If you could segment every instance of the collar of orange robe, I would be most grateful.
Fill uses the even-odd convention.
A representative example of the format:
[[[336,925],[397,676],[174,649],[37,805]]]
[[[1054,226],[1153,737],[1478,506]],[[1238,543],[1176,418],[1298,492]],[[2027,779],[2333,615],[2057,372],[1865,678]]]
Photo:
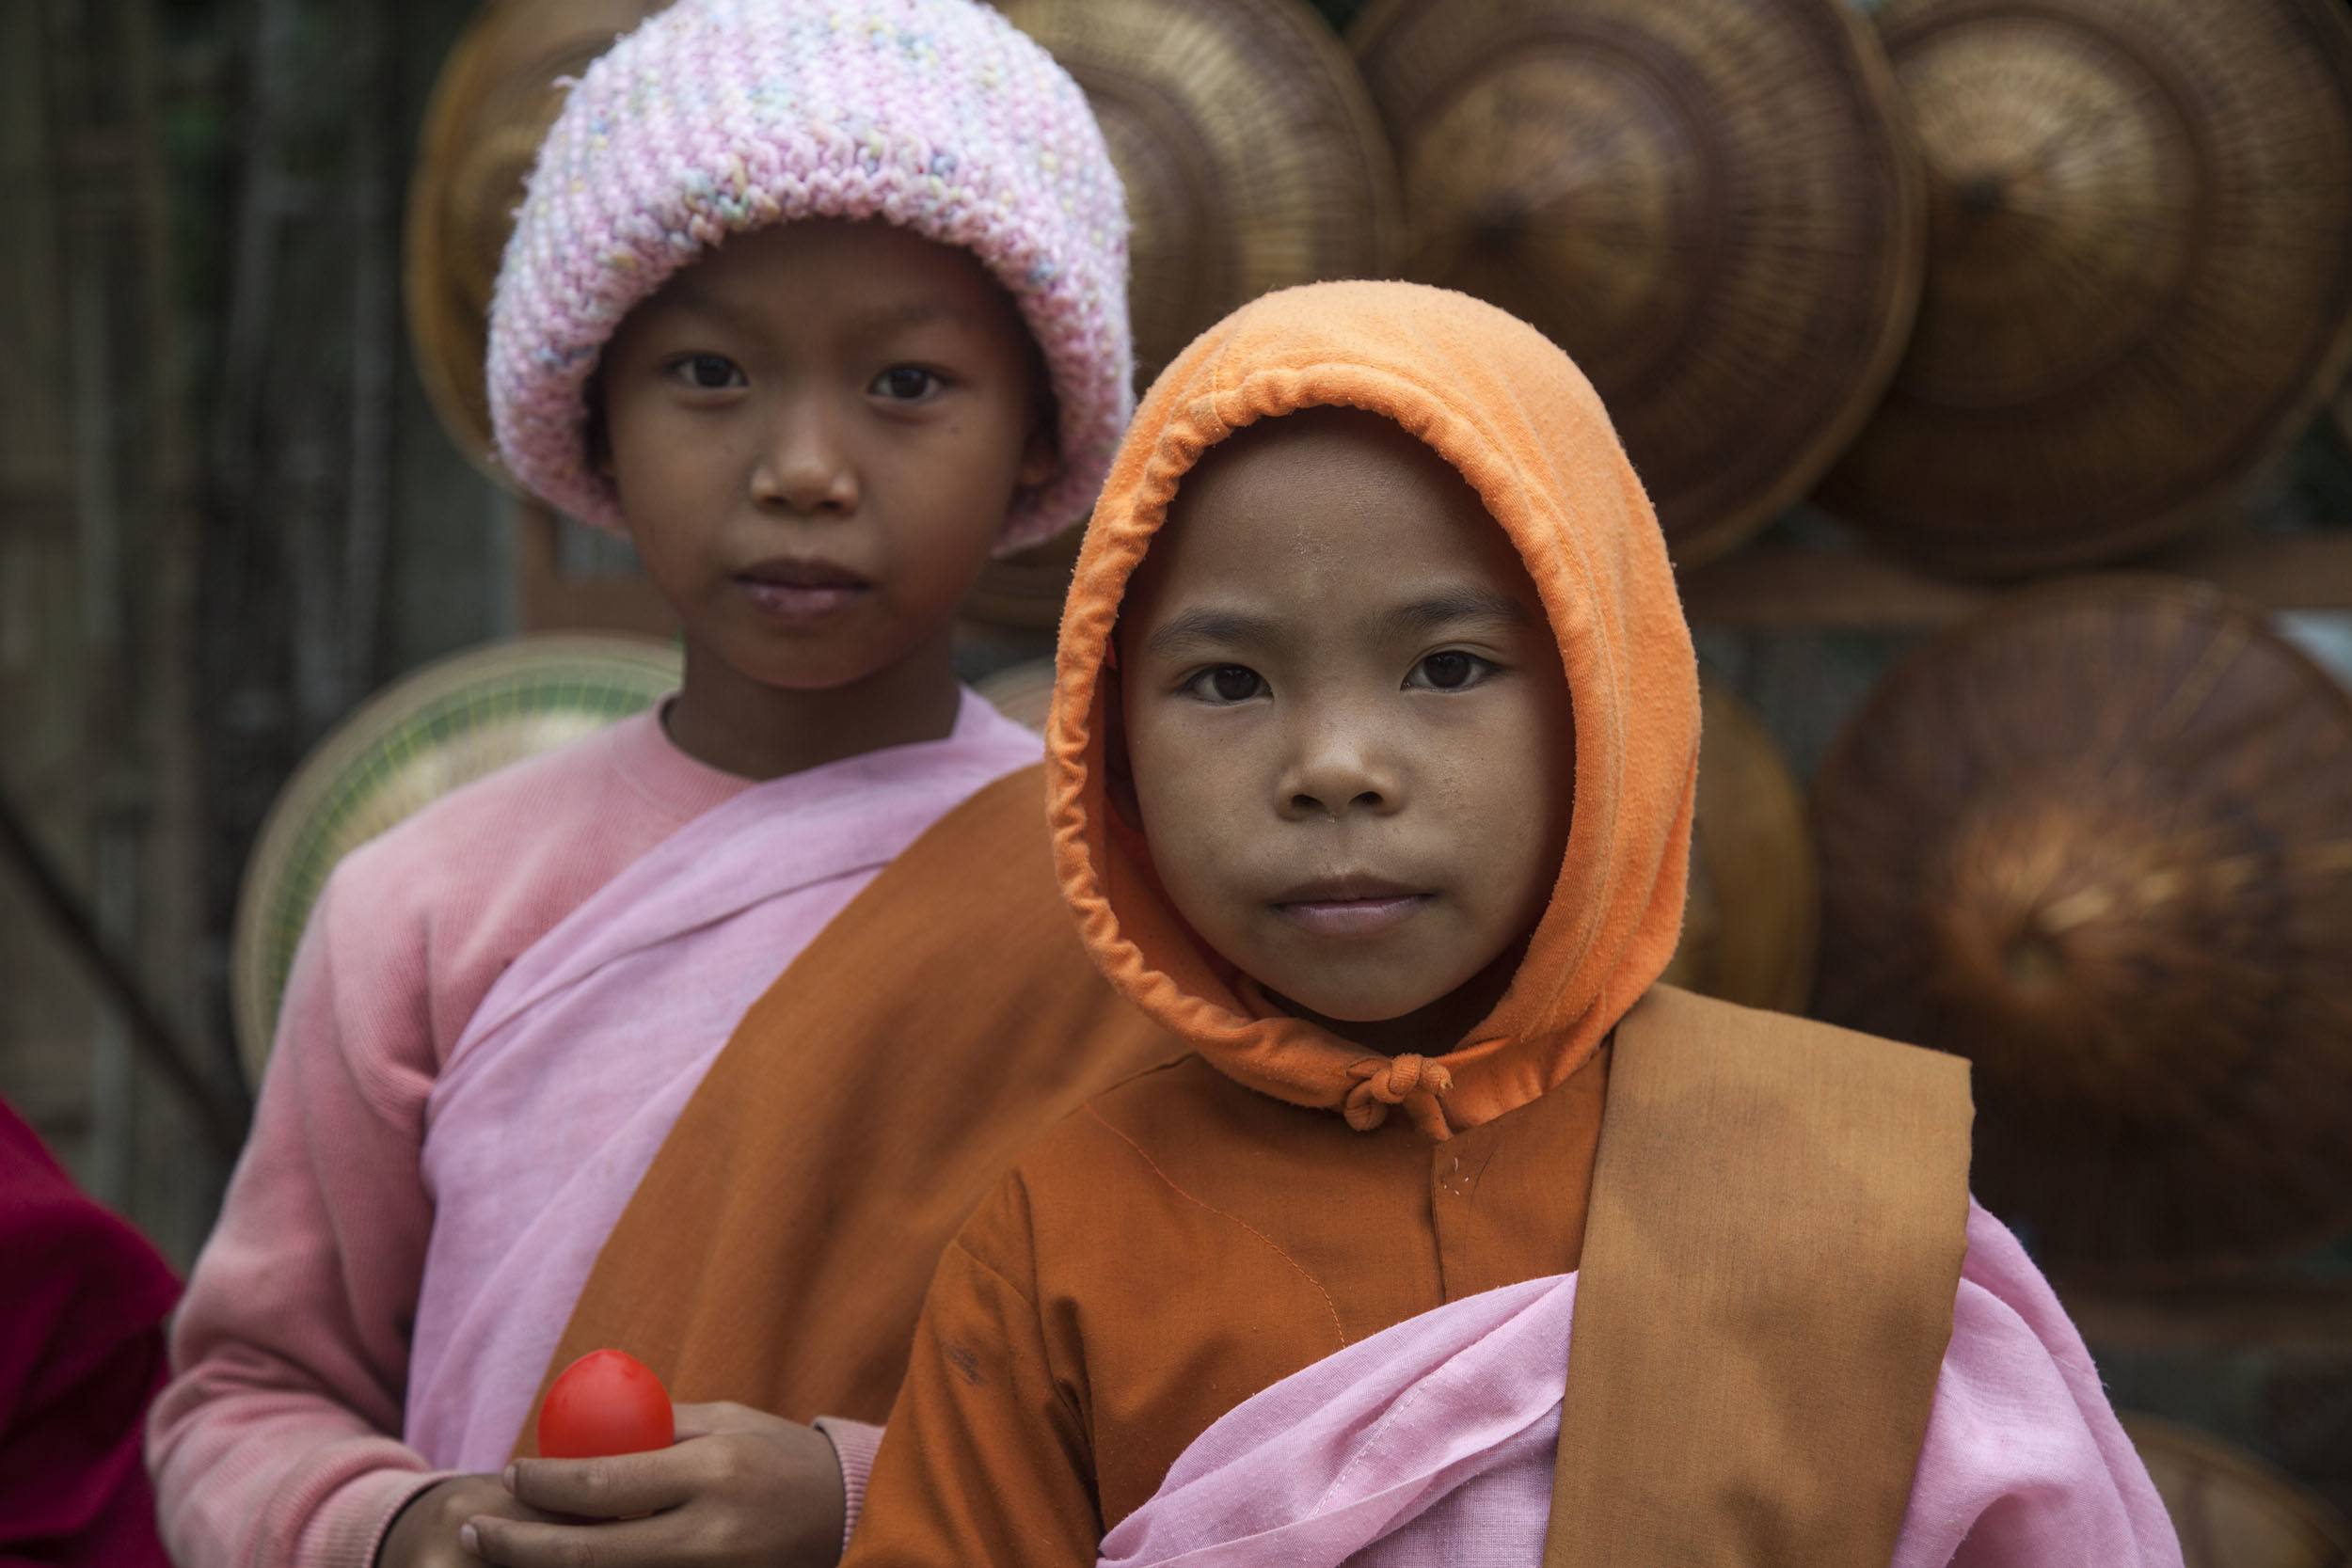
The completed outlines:
[[[1286,1101],[1341,1111],[1358,1128],[1378,1127],[1396,1104],[1435,1139],[1494,1118],[1536,1098],[1578,1069],[1664,968],[1679,940],[1700,731],[1695,659],[1659,525],[1597,393],[1565,355],[1528,325],[1460,293],[1411,284],[1343,281],[1281,291],[1246,306],[1198,340],[1156,380],[1130,428],[1086,534],[1059,633],[1056,695],[1048,733],[1050,806],[1057,876],[1093,957],[1124,995],[1234,1080]],[[1257,988],[1196,936],[1162,893],[1146,843],[1109,809],[1104,752],[1113,631],[1124,586],[1164,521],[1174,491],[1206,449],[1255,421],[1326,404],[1354,407],[1391,419],[1458,468],[1517,546],[1557,634],[1577,734],[1570,836],[1551,898],[1514,979],[1489,1016],[1446,1052],[1390,1059],[1271,1007]]]

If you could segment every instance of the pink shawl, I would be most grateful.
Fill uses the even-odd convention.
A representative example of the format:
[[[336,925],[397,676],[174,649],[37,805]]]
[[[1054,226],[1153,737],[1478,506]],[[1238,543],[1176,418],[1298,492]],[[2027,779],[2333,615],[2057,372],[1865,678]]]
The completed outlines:
[[[1525,1282],[1452,1303],[1344,1349],[1236,1406],[1184,1450],[1153,1498],[1120,1523],[1101,1544],[1101,1568],[1296,1568],[1444,1563],[1453,1568],[1532,1568],[1543,1560],[1575,1295],[1574,1274]],[[2158,1496],[2110,1409],[2088,1353],[2047,1284],[2006,1227],[1972,1203],[1954,1323],[1893,1568],[2042,1568],[2093,1563],[2103,1568],[2180,1568],[2183,1557]]]
[[[944,814],[990,782],[1039,760],[1041,741],[966,690],[953,733],[941,740],[894,748],[765,783],[704,814],[629,866],[523,954],[491,989],[452,1052],[427,1102],[422,1176],[436,1208],[414,1336],[405,1438],[436,1467],[491,1473],[502,1468],[595,1259],[686,1103],[750,1006],[877,873]]]

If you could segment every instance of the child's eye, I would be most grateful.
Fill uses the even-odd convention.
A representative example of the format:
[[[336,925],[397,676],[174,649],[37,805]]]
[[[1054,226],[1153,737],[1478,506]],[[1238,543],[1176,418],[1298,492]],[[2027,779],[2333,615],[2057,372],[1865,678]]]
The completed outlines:
[[[894,366],[881,372],[868,388],[871,393],[893,401],[920,402],[931,395],[945,384],[941,377],[931,371],[916,366]]]
[[[1184,689],[1200,700],[1217,705],[1231,705],[1245,702],[1266,690],[1264,680],[1254,671],[1245,666],[1228,664],[1213,667],[1201,672],[1187,682]]]
[[[1406,687],[1450,691],[1464,689],[1478,684],[1498,668],[1491,662],[1475,655],[1457,650],[1446,650],[1427,656],[1417,664],[1406,682]]]
[[[739,366],[724,356],[714,354],[697,354],[683,357],[671,367],[671,373],[694,389],[707,391],[725,389],[749,385]]]

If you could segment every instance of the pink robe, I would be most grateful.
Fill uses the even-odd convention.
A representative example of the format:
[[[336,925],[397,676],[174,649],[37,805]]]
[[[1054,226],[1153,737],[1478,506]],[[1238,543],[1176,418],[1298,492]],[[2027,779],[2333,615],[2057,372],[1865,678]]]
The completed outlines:
[[[1532,1568],[1543,1560],[1577,1279],[1572,1274],[1521,1283],[1454,1302],[1352,1345],[1259,1393],[1220,1418],[1180,1456],[1157,1494],[1103,1540],[1100,1568]],[[2182,1553],[2157,1494],[2111,1411],[2087,1351],[2047,1284],[2006,1227],[1972,1203],[1953,1326],[1893,1568],[2181,1568]]]
[[[506,1461],[594,1260],[678,1115],[750,1006],[795,957],[883,867],[953,805],[1040,755],[1040,740],[967,691],[953,733],[942,740],[892,749],[757,785],[705,814],[628,866],[524,953],[490,990],[449,1056],[428,1100],[421,1171],[435,1208],[411,1352],[405,1439],[436,1468],[495,1473]]]

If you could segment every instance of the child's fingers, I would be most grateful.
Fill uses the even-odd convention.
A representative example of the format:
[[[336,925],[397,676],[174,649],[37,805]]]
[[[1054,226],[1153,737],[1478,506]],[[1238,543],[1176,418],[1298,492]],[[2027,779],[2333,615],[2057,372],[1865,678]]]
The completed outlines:
[[[460,1528],[460,1545],[485,1561],[502,1568],[671,1568],[689,1560],[682,1544],[683,1530],[675,1516],[591,1525],[556,1525],[478,1516]]]
[[[692,1458],[676,1449],[587,1460],[522,1459],[509,1466],[507,1487],[519,1501],[543,1512],[591,1520],[629,1519],[678,1507],[690,1500],[696,1491]]]
[[[674,1420],[677,1439],[682,1442],[690,1438],[731,1432],[766,1430],[777,1425],[777,1418],[733,1402],[693,1402],[674,1405]]]

